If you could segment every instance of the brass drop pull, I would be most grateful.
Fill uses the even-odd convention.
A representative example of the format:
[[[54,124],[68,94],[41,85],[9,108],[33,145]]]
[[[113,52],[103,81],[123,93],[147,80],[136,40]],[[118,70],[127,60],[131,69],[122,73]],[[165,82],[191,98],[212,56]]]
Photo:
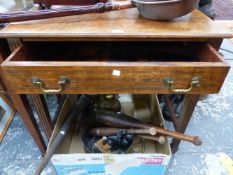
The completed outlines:
[[[37,86],[39,86],[40,89],[45,93],[57,93],[61,92],[64,88],[64,87],[67,83],[68,85],[70,81],[68,78],[64,77],[60,77],[60,80],[58,82],[59,88],[57,89],[46,89],[44,86],[44,82],[39,79],[40,78],[34,77],[32,79],[32,83]]]
[[[200,76],[195,76],[191,79],[189,87],[186,89],[179,89],[175,88],[174,82],[175,83],[174,79],[169,77],[170,78],[165,78],[164,80],[164,84],[168,86],[170,90],[176,93],[183,93],[192,92],[190,91],[194,88],[192,87],[200,86],[201,78]]]

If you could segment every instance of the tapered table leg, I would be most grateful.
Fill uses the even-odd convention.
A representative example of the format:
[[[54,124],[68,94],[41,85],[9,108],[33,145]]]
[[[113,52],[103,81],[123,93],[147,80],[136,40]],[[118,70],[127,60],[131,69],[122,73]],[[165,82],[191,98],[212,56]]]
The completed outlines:
[[[32,101],[35,107],[41,122],[46,134],[48,138],[48,140],[49,140],[52,134],[53,128],[53,126],[49,111],[48,109],[44,95],[31,95]]]
[[[21,115],[21,117],[29,131],[34,139],[34,140],[38,146],[42,154],[45,154],[46,150],[47,149],[44,141],[40,131],[33,114],[30,104],[28,102],[28,98],[27,100],[26,95],[14,95],[10,94],[10,96],[14,103],[17,110]]]
[[[185,99],[183,109],[180,117],[178,121],[177,132],[184,133],[187,127],[194,110],[197,103],[200,95],[186,95],[184,101]],[[175,153],[177,152],[179,147],[180,141],[181,140],[173,139],[171,144],[172,152]]]

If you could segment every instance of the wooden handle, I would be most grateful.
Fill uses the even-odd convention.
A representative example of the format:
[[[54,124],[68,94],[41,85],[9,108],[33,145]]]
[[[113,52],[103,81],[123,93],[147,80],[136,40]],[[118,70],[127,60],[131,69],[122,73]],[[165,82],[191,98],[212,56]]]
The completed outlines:
[[[192,136],[184,134],[178,132],[172,131],[165,129],[157,127],[155,127],[157,132],[157,133],[162,135],[171,137],[175,138],[179,140],[182,140],[187,141],[192,143],[196,146],[200,146],[202,143],[201,137],[200,139],[198,136]]]
[[[145,139],[151,140],[160,143],[158,144],[163,144],[167,141],[166,140],[164,136],[155,137],[157,136],[155,136],[141,135],[136,135],[139,137]]]
[[[153,136],[156,135],[156,129],[153,127],[146,129],[126,129],[114,128],[103,127],[99,128],[94,128],[88,131],[90,135],[99,136],[106,136],[113,135],[121,131],[125,132],[129,134],[148,134]]]
[[[81,6],[74,8],[58,9],[54,9],[35,11],[25,11],[19,12],[5,13],[0,14],[0,23],[5,23],[16,22],[32,20],[45,19],[50,18],[67,16],[83,14],[92,13],[101,13],[109,11],[120,10],[124,9],[133,8],[134,7],[130,1],[127,1],[127,2],[119,4],[120,3],[109,3],[111,2],[103,3],[98,3],[94,5],[85,6]]]
[[[103,124],[107,126],[113,127],[128,128],[133,128],[148,129],[153,127],[156,129],[157,134],[158,134],[175,138],[181,140],[187,141],[192,143],[197,146],[200,146],[202,143],[202,139],[197,136],[191,136],[177,132],[172,131],[158,127],[155,127],[153,125],[149,124],[142,123],[142,122],[136,119],[121,113],[122,114],[113,113],[115,112],[105,111],[96,111],[96,121]]]

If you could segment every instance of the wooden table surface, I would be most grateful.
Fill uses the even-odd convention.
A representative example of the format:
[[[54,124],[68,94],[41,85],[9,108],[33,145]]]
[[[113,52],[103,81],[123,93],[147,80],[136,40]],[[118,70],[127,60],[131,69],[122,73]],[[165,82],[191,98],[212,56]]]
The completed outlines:
[[[139,16],[136,9],[128,9],[119,11],[97,14],[90,14],[57,18],[33,21],[22,22],[18,23],[13,23],[0,30],[0,38],[10,37],[31,38],[48,38],[46,37],[55,38],[65,38],[69,40],[73,38],[90,40],[95,39],[131,39],[147,39],[177,39],[181,38],[188,39],[226,38],[233,37],[232,33],[223,28],[208,18],[198,10],[194,10],[193,13],[169,22],[154,21],[145,19]]]

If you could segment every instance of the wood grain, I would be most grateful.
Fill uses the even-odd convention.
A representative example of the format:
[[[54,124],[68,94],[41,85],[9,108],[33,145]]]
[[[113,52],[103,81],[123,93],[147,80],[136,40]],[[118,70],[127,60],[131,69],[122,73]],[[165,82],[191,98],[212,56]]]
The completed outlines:
[[[163,22],[148,20],[140,17],[135,9],[130,9],[128,10],[117,11],[101,14],[89,14],[83,15],[41,20],[18,23],[13,23],[8,25],[0,31],[0,37],[16,37],[49,40],[51,39],[56,40],[68,40],[72,39],[83,40],[100,40],[98,39],[107,40],[151,40],[162,39],[171,40],[182,39],[182,40],[195,38],[196,40],[198,39],[223,38],[232,37],[232,34],[208,18],[196,9],[192,14],[173,21]]]
[[[214,22],[218,23],[217,24],[223,27],[227,30],[232,34],[233,34],[233,21],[231,20],[218,20]],[[233,44],[233,35],[230,40]]]

